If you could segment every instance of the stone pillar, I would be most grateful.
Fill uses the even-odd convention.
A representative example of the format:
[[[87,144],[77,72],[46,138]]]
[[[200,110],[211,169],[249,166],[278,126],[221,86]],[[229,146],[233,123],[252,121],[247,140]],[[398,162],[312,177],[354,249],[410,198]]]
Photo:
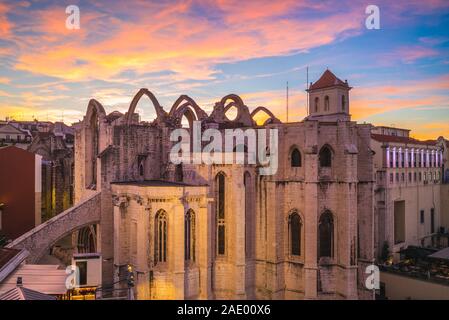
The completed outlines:
[[[209,218],[209,212],[208,208],[211,204],[209,203],[207,198],[203,198],[200,203],[199,207],[198,218],[196,222],[196,230],[198,230],[198,238],[197,250],[199,270],[199,299],[211,299],[211,268],[212,262],[211,257],[212,249],[211,232],[212,228],[211,221]]]
[[[246,299],[245,272],[245,217],[245,208],[243,184],[243,171],[239,170],[231,178],[230,185],[234,191],[232,196],[234,201],[234,211],[233,228],[227,232],[227,236],[234,238],[228,240],[228,243],[234,243],[234,247],[232,248],[234,251],[233,255],[235,259],[234,262],[235,299]],[[234,230],[234,234],[231,233],[232,230]],[[230,218],[228,213],[227,219]]]
[[[304,289],[305,291],[304,295],[305,299],[317,299],[317,241],[318,219],[317,194],[317,184],[307,183],[305,188],[305,192],[308,196],[309,201],[306,201],[305,208],[306,215],[305,216],[305,253],[304,276]]]
[[[114,265],[118,267],[121,263],[120,247],[122,235],[120,234],[121,214],[121,209],[119,205],[115,204],[113,208],[114,212],[114,223],[113,221],[114,227],[113,235],[114,243]],[[115,279],[115,281],[117,280],[119,279]]]
[[[343,268],[336,274],[340,273],[340,276],[337,276],[337,292],[347,299],[357,299],[357,214],[357,191],[356,182],[349,182],[349,181],[340,187],[341,205],[338,209],[337,215],[338,215],[336,228],[338,243],[337,261]]]
[[[170,240],[169,248],[170,268],[173,272],[174,299],[179,300],[184,300],[185,282],[184,284],[185,269],[184,265],[185,263],[184,240],[184,207],[181,202],[176,201],[169,215],[169,242]]]
[[[102,190],[100,196],[101,202],[100,223],[98,226],[98,231],[99,241],[97,241],[98,252],[101,252],[102,258],[102,284],[107,285],[113,283],[113,272],[114,274],[113,265],[113,260],[114,248],[113,237],[112,237],[114,229],[113,228],[113,220],[112,195],[109,190]]]
[[[304,226],[305,238],[304,281],[304,299],[317,299],[317,246],[318,241],[317,237],[318,229],[318,185],[317,181],[318,175],[318,164],[317,131],[316,124],[306,124],[309,129],[309,132],[306,137],[305,163],[310,163],[311,165],[305,173],[305,193],[307,196],[305,206],[305,222]]]

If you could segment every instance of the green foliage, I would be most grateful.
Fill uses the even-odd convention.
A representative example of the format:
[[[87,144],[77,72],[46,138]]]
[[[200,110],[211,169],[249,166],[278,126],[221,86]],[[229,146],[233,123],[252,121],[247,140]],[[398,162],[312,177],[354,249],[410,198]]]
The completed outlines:
[[[385,241],[382,248],[381,257],[382,261],[385,261],[389,258],[390,254],[389,245],[387,241]]]

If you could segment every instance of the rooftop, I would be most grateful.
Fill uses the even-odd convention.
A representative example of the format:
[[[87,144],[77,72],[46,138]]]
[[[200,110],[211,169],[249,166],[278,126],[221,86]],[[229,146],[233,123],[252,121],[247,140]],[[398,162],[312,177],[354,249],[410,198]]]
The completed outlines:
[[[372,133],[371,135],[372,139],[373,139],[379,142],[401,143],[406,144],[413,144],[420,145],[435,146],[437,141],[433,140],[424,140],[426,141],[421,140],[413,139],[415,138],[397,136],[389,135],[376,134]]]
[[[321,89],[324,88],[336,86],[342,86],[350,88],[347,82],[348,81],[343,81],[334,75],[331,71],[327,69],[318,80],[309,87],[309,90]]]
[[[17,278],[22,277],[23,286],[31,290],[34,290],[45,294],[56,295],[62,295],[67,293],[66,283],[67,275],[65,269],[59,269],[59,265],[40,265],[22,264],[16,268],[13,272],[10,273],[8,277],[1,281],[0,286],[0,296],[17,286]]]
[[[0,300],[56,300],[56,298],[54,297],[37,291],[22,287],[15,287],[6,292],[1,295],[0,296]]]

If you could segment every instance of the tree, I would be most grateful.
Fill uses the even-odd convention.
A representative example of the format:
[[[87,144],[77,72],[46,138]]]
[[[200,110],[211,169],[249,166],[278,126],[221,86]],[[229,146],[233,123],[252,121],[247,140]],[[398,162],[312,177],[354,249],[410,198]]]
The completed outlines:
[[[389,257],[390,256],[389,245],[387,241],[385,241],[382,248],[381,257],[382,261],[385,262]]]

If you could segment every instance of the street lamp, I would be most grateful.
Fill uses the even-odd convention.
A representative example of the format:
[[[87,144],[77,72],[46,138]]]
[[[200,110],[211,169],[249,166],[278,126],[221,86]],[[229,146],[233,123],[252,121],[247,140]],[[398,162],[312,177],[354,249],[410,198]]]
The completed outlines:
[[[127,268],[127,275],[128,293],[128,300],[134,300],[133,287],[135,286],[135,282],[133,268],[131,265],[128,265]]]

